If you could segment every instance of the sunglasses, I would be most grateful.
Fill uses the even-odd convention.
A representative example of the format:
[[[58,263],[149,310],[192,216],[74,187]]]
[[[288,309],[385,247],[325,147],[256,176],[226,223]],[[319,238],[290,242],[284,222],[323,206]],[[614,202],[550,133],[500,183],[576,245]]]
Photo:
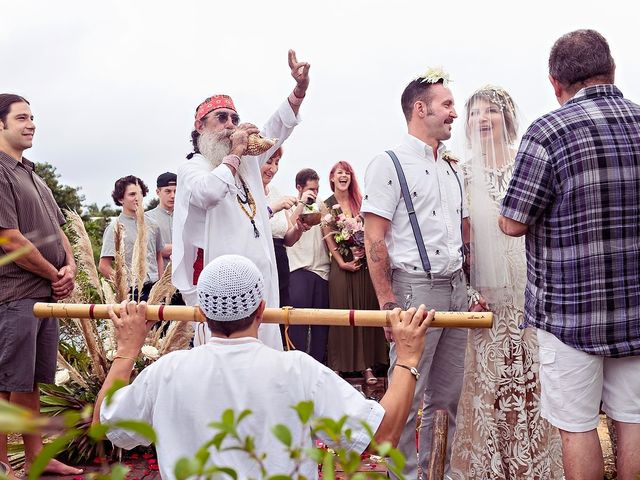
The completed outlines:
[[[234,126],[238,126],[240,121],[240,119],[239,115],[235,113],[223,112],[214,112],[214,115],[220,123],[225,124],[228,120],[230,115],[231,117],[231,121]]]

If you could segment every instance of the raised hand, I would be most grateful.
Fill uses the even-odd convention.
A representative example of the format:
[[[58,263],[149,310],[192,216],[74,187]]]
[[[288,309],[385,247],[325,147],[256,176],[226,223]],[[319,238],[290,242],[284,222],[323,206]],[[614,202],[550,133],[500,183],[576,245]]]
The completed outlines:
[[[296,82],[296,87],[294,90],[294,95],[300,98],[304,97],[309,84],[309,74],[310,64],[306,62],[298,62],[295,51],[290,49],[288,52],[288,61],[292,76]]]
[[[301,194],[299,203],[300,203],[304,205],[312,203],[315,203],[316,199],[316,193],[312,190],[306,190]],[[310,199],[312,199],[312,202],[309,202]]]

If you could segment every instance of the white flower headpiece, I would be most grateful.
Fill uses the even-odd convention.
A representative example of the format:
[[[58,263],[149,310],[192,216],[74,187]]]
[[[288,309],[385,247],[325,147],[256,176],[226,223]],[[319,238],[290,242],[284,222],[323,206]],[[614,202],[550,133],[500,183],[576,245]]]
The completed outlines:
[[[449,83],[453,81],[450,78],[448,73],[444,71],[443,67],[431,67],[422,75],[418,76],[416,80],[418,80],[422,83],[429,83],[434,84],[442,81],[443,86],[447,87]]]
[[[496,105],[503,111],[505,110],[509,111],[512,115],[515,114],[515,107],[512,99],[508,93],[501,87],[489,84],[484,86],[476,91],[473,95],[483,96]]]

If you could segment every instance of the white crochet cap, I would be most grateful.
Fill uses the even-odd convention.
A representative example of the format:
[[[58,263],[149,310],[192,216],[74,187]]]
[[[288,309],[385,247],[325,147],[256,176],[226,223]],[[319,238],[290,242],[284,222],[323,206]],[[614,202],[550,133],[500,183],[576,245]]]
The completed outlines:
[[[254,312],[265,297],[265,287],[262,275],[254,263],[245,257],[238,255],[224,255],[216,258],[203,269],[200,275],[197,286],[197,293],[199,304],[208,319],[219,321],[232,321],[246,318]]]

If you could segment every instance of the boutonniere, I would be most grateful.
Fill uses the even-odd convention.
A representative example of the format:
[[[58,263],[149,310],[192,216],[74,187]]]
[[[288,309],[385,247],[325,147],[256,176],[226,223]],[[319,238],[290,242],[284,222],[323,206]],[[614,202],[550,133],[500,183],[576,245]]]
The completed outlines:
[[[447,150],[445,150],[442,155],[442,159],[446,161],[456,163],[456,165],[459,161],[458,157],[455,156],[451,151]]]
[[[422,75],[418,76],[417,80],[419,80],[423,83],[430,83],[434,84],[442,81],[443,86],[447,87],[449,83],[453,81],[450,78],[448,73],[444,71],[443,67],[431,67]]]

